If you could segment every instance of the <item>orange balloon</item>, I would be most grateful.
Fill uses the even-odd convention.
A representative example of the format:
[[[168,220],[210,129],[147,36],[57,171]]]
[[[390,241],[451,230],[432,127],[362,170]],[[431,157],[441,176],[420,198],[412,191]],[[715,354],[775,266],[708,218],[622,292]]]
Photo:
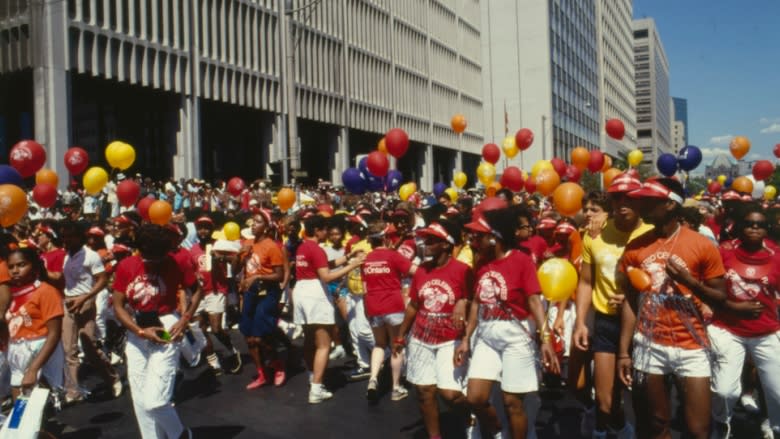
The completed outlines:
[[[601,170],[602,173],[612,168],[612,160],[610,156],[605,154],[604,157],[604,163]]]
[[[556,210],[563,216],[575,216],[582,208],[582,202],[585,194],[584,191],[580,185],[572,182],[567,182],[559,185],[553,192],[553,204]]]
[[[385,154],[388,154],[387,148],[385,142],[385,138],[383,137],[378,143],[377,150]]]
[[[22,189],[15,185],[11,184],[2,184],[0,187],[0,225],[3,227],[9,227],[15,224],[26,214],[28,206],[26,194]]]
[[[611,168],[606,171],[602,173],[603,181],[603,188],[606,189],[611,185],[614,178],[618,176],[622,171],[616,168]]]
[[[560,182],[560,177],[555,170],[551,169],[546,169],[541,171],[535,176],[536,190],[540,193],[545,196],[549,196],[559,186]]]
[[[487,196],[489,197],[493,197],[495,196],[497,191],[501,190],[502,186],[499,182],[495,181],[493,181],[486,187],[485,191]]]
[[[296,194],[292,189],[288,188],[282,188],[277,195],[277,204],[282,211],[285,211],[289,209],[294,205],[296,198]]]
[[[753,190],[753,182],[748,178],[744,176],[741,176],[734,179],[731,186],[735,191],[745,194],[752,194]]]
[[[641,269],[629,266],[627,270],[627,274],[630,282],[635,289],[639,292],[643,292],[649,290],[652,286],[652,279],[648,273]]]
[[[172,209],[171,205],[167,202],[162,200],[157,200],[152,203],[149,208],[148,213],[149,218],[152,223],[159,225],[165,225],[169,223],[171,219],[172,215]]]
[[[43,184],[41,183],[49,184],[55,187],[58,185],[58,176],[56,172],[50,169],[40,169],[36,174],[35,178],[36,184]]]
[[[743,136],[736,136],[731,140],[729,147],[732,155],[735,159],[739,160],[743,157],[749,152],[751,145],[750,140]]]
[[[461,114],[455,114],[451,120],[451,127],[455,133],[460,134],[464,132],[466,128],[467,124],[465,117]]]
[[[581,170],[587,169],[590,159],[590,152],[584,147],[580,146],[573,149],[571,153],[571,163],[576,167]]]

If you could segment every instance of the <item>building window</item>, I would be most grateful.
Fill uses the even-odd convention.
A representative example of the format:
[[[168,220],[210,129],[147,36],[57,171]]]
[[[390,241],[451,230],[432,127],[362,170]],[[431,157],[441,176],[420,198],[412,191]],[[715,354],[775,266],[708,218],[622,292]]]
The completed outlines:
[[[643,38],[647,38],[648,36],[648,30],[646,29],[640,29],[642,30],[638,30],[634,31],[634,38],[636,39]]]

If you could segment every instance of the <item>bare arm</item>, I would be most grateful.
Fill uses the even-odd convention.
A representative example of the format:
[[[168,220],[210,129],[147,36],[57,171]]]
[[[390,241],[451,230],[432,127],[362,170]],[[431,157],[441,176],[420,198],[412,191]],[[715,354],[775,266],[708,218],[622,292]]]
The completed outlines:
[[[21,386],[24,388],[33,388],[37,382],[38,377],[38,373],[48,360],[60,343],[62,326],[62,316],[50,319],[46,322],[47,334],[44,344],[38,353],[34,358],[25,371]]]

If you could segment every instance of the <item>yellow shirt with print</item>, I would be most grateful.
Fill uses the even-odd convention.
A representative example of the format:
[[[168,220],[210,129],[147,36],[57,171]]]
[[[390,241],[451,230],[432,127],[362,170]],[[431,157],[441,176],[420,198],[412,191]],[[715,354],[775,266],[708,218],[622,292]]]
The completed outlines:
[[[350,272],[347,279],[347,287],[352,294],[359,295],[365,294],[361,273],[360,266]],[[364,239],[352,245],[352,250],[363,251],[367,254],[371,252],[372,248],[366,239]]]
[[[627,233],[619,230],[615,227],[614,222],[610,218],[597,238],[592,238],[586,233],[583,242],[583,249],[582,258],[583,262],[590,265],[592,269],[592,303],[595,310],[601,314],[616,315],[619,308],[609,306],[609,299],[617,293],[616,278],[618,271],[618,264],[627,243],[648,231],[653,229],[653,225],[641,224],[633,231]]]

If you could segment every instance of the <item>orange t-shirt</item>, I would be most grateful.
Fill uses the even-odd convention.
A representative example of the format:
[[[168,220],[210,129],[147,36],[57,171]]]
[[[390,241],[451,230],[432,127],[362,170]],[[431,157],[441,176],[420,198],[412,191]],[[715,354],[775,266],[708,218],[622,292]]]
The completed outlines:
[[[7,264],[5,260],[0,259],[0,284],[7,282],[11,279]]]
[[[48,335],[47,322],[52,319],[63,316],[64,312],[62,298],[58,290],[49,284],[41,282],[36,283],[19,289],[12,289],[13,299],[6,316],[7,323],[11,340],[35,339]]]
[[[281,250],[277,244],[271,238],[265,238],[259,242],[253,244],[251,253],[246,263],[246,276],[263,275],[273,274],[273,267],[284,265],[284,258]]]
[[[666,239],[658,239],[653,231],[646,233],[627,244],[619,266],[622,273],[627,273],[628,267],[641,268],[652,278],[651,290],[642,292],[657,295],[666,295],[663,299],[650,298],[640,304],[637,327],[640,332],[655,343],[687,349],[697,349],[707,342],[707,338],[698,309],[701,303],[687,288],[670,280],[666,272],[666,260],[671,259],[690,273],[697,280],[704,281],[726,275],[719,252],[708,238],[681,225],[678,233]]]

